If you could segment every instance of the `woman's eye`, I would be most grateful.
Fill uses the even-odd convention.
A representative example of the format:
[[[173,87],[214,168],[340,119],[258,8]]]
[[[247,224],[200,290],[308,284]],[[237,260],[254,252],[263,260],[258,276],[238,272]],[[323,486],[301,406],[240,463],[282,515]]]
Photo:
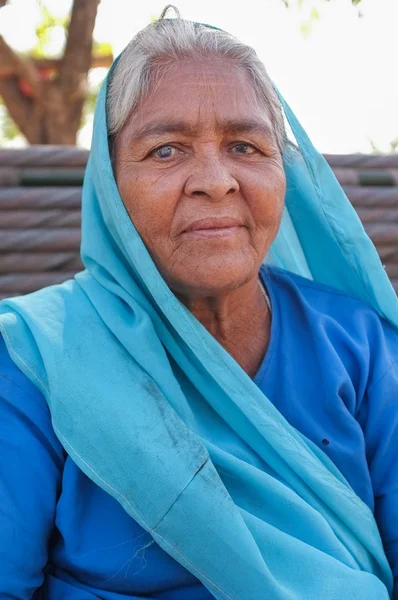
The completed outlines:
[[[232,150],[237,153],[249,155],[254,153],[258,150],[249,144],[241,143],[235,145]]]
[[[155,157],[163,159],[172,157],[175,150],[172,146],[168,145],[165,145],[158,148],[152,152],[152,155],[157,156]]]

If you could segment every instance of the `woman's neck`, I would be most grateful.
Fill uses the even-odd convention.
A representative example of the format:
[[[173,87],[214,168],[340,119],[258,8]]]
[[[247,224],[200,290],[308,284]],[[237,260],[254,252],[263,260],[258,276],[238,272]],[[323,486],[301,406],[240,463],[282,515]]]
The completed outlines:
[[[269,340],[271,323],[271,313],[260,281],[257,278],[248,282],[236,290],[227,293],[222,295],[208,298],[192,299],[185,297],[180,299],[190,311],[235,360],[236,360],[249,376],[254,376],[258,369],[265,355]]]

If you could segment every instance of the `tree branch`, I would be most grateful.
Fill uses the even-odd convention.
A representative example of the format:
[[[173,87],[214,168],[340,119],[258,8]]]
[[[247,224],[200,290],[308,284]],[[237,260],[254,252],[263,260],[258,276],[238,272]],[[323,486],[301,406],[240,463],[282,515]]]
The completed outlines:
[[[7,44],[2,36],[0,36],[0,63],[3,69],[7,67],[15,74],[28,82],[32,90],[32,95],[36,97],[40,95],[41,84],[40,79],[40,74],[38,70],[34,65],[30,59],[26,59],[20,56]]]
[[[36,68],[40,71],[41,69],[46,70],[52,70],[59,71],[60,67],[62,63],[61,59],[51,58],[32,58],[30,59]],[[113,62],[113,58],[112,54],[102,55],[96,54],[92,56],[91,68],[104,67],[109,68]],[[0,65],[0,80],[9,78],[17,75],[14,67],[9,64],[4,64],[3,61]]]
[[[32,119],[34,111],[34,102],[30,99],[23,95],[18,85],[17,78],[11,78],[5,81],[0,81],[0,94],[2,97],[9,114],[28,141],[30,143],[38,143],[37,136],[37,124],[36,119]]]
[[[74,0],[73,4],[66,45],[59,76],[59,85],[66,92],[77,96],[86,94],[86,86],[87,74],[91,66],[92,37],[98,6],[100,0]]]

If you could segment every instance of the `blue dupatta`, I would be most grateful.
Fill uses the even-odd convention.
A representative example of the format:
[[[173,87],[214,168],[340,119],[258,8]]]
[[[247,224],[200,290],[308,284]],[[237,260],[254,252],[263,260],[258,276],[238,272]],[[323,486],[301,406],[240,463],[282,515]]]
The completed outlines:
[[[89,478],[116,499],[162,548],[195,575],[218,600],[320,600],[388,600],[392,589],[392,577],[372,512],[355,494],[328,456],[292,427],[224,349],[178,301],[158,272],[125,209],[117,189],[109,155],[106,116],[107,80],[97,100],[92,148],[83,186],[82,258],[86,269],[72,280],[20,298],[3,301],[0,305],[0,327],[12,359],[44,395],[50,408],[54,430],[69,455]],[[286,103],[280,98],[300,151],[287,150],[285,167],[288,185],[284,219],[267,259],[278,265],[328,284],[362,299],[398,327],[397,300],[374,248],[325,160],[317,153]],[[189,393],[201,396],[203,409],[209,405],[263,460],[263,470],[242,462],[225,452],[216,454],[194,428]],[[223,483],[222,474],[228,472],[242,491],[248,484],[262,501],[253,501],[253,494],[238,496]],[[183,392],[171,369],[167,354],[171,355],[189,381]]]

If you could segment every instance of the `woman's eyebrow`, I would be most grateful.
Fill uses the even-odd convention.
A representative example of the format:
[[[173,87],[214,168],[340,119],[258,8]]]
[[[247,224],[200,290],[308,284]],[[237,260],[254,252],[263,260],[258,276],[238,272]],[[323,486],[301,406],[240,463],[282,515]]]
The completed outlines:
[[[162,122],[156,123],[150,123],[140,128],[133,136],[135,141],[139,141],[143,140],[147,138],[155,137],[166,133],[177,133],[194,134],[194,128],[190,124],[180,121],[171,121],[163,123]]]
[[[144,139],[156,137],[164,134],[177,133],[193,136],[197,135],[200,130],[200,126],[181,121],[171,121],[167,122],[158,122],[150,123],[140,128],[133,136],[135,141],[143,141]],[[216,129],[226,134],[254,134],[261,135],[268,138],[273,138],[273,128],[265,121],[261,120],[227,120],[217,122]]]
[[[273,138],[273,130],[270,124],[265,121],[261,120],[241,120],[237,121],[233,120],[229,120],[222,122],[221,127],[224,133],[241,134],[258,134],[268,138]]]

